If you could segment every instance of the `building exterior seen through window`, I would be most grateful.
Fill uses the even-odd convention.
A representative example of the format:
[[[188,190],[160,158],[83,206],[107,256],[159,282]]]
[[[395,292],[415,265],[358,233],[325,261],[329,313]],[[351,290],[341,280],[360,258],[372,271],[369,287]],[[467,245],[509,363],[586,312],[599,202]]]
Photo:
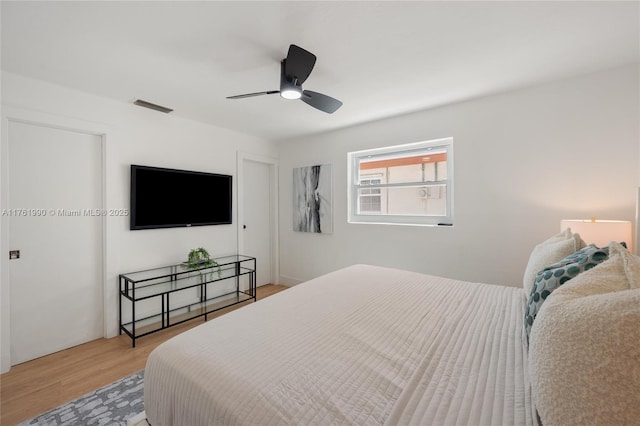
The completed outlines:
[[[452,198],[453,140],[448,138],[436,140],[355,152],[349,153],[349,223],[364,222],[427,225],[453,225]]]

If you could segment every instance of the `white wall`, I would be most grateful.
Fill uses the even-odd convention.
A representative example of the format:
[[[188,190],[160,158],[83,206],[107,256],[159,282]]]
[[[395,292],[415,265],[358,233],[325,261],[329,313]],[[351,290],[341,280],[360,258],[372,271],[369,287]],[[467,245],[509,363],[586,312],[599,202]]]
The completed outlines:
[[[237,151],[272,157],[278,155],[274,144],[261,139],[123,103],[98,97],[42,82],[2,72],[2,122],[5,127],[8,119],[17,117],[58,126],[85,130],[105,135],[104,167],[105,171],[105,208],[129,208],[129,164],[137,164],[229,174],[234,175],[234,223],[229,225],[151,230],[129,231],[129,217],[110,217],[106,219],[105,242],[105,329],[107,337],[116,335],[118,326],[118,274],[135,270],[175,263],[185,259],[190,248],[205,247],[214,255],[236,253],[238,248],[236,212],[237,192],[236,159]],[[8,256],[2,255],[2,284],[0,288],[1,320],[1,356],[2,372],[9,368],[9,331]],[[2,153],[2,188],[4,193],[0,202],[0,209],[6,206],[6,148]],[[8,253],[7,238],[8,224],[3,216],[1,233],[2,253]]]
[[[519,286],[528,257],[535,244],[558,232],[561,218],[591,218],[634,220],[635,201],[639,172],[639,66],[628,66],[612,70],[366,124],[314,137],[280,142],[280,263],[281,283],[293,284],[354,263],[367,263],[396,267],[459,279]],[[453,136],[455,164],[454,227],[420,227],[347,224],[347,152],[370,148],[441,138]],[[324,163],[334,164],[334,233],[330,235],[294,233],[291,224],[291,168]]]

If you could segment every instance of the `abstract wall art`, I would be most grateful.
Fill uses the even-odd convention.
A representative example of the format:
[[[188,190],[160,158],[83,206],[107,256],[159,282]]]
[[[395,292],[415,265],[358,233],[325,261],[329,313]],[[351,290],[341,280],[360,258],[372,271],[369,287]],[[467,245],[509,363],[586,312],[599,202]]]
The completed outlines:
[[[302,167],[293,169],[293,230],[299,232],[324,233],[332,233],[333,229],[332,206],[332,168],[331,164]]]

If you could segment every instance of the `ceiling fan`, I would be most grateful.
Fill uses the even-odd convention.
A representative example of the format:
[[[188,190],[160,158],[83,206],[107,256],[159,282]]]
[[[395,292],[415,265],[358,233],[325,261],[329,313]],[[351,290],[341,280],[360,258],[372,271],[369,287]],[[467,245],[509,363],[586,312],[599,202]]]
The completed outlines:
[[[275,94],[279,93],[284,99],[299,99],[311,106],[319,110],[330,114],[334,112],[342,106],[342,102],[336,99],[320,93],[302,89],[302,84],[309,76],[315,64],[316,59],[315,55],[300,47],[292,44],[290,47],[286,58],[281,61],[281,67],[280,90],[265,91],[232,96],[227,97],[227,99],[239,99],[257,96]]]

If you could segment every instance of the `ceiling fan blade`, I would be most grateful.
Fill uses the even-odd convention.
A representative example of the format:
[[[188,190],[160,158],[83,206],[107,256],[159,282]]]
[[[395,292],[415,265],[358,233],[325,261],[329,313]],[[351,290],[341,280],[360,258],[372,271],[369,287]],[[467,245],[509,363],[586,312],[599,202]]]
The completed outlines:
[[[301,85],[309,76],[316,62],[316,57],[315,55],[300,47],[292,44],[289,48],[288,54],[285,60],[285,76],[297,79],[297,86]]]
[[[301,100],[311,106],[317,109],[330,114],[334,112],[342,106],[342,102],[336,99],[323,94],[307,90],[304,90],[302,95]]]
[[[239,95],[231,96],[227,97],[227,99],[239,99],[258,96],[265,95],[275,94],[281,92],[279,90],[275,90],[273,91],[267,91],[251,93]]]

